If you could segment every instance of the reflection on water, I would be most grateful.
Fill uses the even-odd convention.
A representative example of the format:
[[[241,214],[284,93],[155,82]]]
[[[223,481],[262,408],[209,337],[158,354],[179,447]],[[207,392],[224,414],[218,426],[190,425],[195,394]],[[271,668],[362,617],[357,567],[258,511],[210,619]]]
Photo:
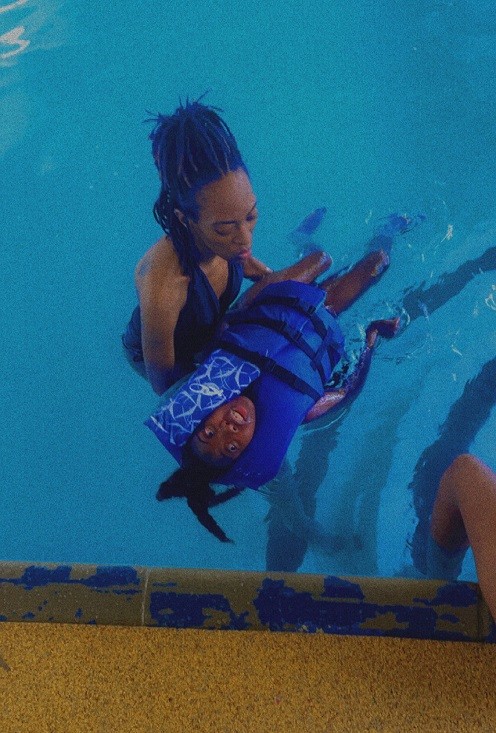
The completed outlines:
[[[17,55],[26,49],[29,45],[30,41],[23,38],[22,37],[26,30],[24,26],[19,26],[0,36],[0,44],[8,46],[14,46],[13,50],[0,53],[0,59],[5,60]]]
[[[17,0],[14,2],[10,3],[6,5],[0,6],[0,13],[4,13],[14,9],[22,5],[27,4],[25,3],[29,0]]]
[[[2,14],[3,27],[7,26],[7,30],[0,35],[0,67],[11,66],[19,56],[29,48],[30,50],[54,48],[63,44],[65,40],[65,24],[61,18],[57,16],[57,12],[62,4],[62,0],[46,0],[33,8],[32,2],[26,7],[28,0],[18,0],[5,5],[0,5],[0,14]],[[10,16],[10,11],[15,11],[21,7],[26,13],[25,17],[18,19],[18,14],[14,12]]]
[[[22,37],[26,30],[24,25],[20,25],[13,28],[0,36],[0,46],[13,46],[14,48],[8,51],[4,51],[0,53],[0,60],[5,60],[9,59],[25,50],[30,43],[30,41]],[[5,13],[25,4],[28,0],[18,0],[7,5],[0,6],[0,13]]]
[[[32,69],[21,62],[30,51],[58,48],[66,42],[66,20],[59,12],[63,0],[46,0],[37,4],[31,0],[16,0],[18,1],[0,5],[0,69],[4,70],[0,82],[0,157],[22,140],[33,114],[33,96],[29,92],[31,82],[27,75],[32,73]]]

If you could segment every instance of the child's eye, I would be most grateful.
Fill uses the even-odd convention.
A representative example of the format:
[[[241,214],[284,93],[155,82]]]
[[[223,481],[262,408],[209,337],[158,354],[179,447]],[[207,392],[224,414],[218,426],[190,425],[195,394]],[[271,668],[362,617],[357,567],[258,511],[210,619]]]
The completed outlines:
[[[215,433],[213,429],[209,427],[205,427],[204,429],[204,433],[207,438],[212,438],[215,434]]]

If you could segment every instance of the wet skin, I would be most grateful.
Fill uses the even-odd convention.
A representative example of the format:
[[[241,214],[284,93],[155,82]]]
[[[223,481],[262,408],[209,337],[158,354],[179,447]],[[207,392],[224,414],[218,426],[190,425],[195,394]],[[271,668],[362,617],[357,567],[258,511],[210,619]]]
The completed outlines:
[[[197,215],[192,219],[179,209],[175,209],[175,214],[182,225],[188,228],[200,253],[200,267],[218,298],[225,292],[229,277],[228,260],[237,260],[242,264],[244,276],[254,280],[259,280],[272,271],[251,255],[252,237],[257,218],[256,201],[248,176],[239,168],[204,186],[196,193]],[[176,359],[174,344],[174,333],[181,312],[187,302],[189,277],[183,272],[178,255],[170,238],[164,235],[143,257],[137,265],[135,279],[141,310],[141,335],[146,374],[155,392],[161,395],[176,378],[174,371]]]
[[[205,259],[220,257],[225,260],[239,259],[243,261],[249,258],[251,254],[253,233],[258,217],[255,196],[249,178],[243,169],[230,172],[200,189],[196,197],[199,209],[198,219],[187,218],[176,209],[176,213],[182,223],[188,226],[198,248]]]
[[[228,465],[239,457],[243,451],[250,443],[254,433],[256,422],[255,406],[251,400],[244,396],[239,396],[215,409],[194,433],[191,439],[191,445],[195,453],[210,464],[219,466]]]

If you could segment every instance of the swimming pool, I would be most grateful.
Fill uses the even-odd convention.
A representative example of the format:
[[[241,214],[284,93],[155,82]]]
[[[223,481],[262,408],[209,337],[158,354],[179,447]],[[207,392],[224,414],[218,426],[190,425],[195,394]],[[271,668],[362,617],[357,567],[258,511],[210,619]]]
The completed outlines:
[[[496,54],[496,12],[489,2],[343,3],[276,3],[262,9],[257,3],[145,4],[122,2],[119,11],[81,1],[76,8],[56,0],[0,2],[2,221],[4,244],[2,341],[6,345],[2,373],[2,556],[4,560],[69,562],[252,570],[281,569],[352,575],[419,576],[422,560],[413,563],[411,545],[421,554],[422,532],[414,529],[429,505],[433,478],[457,437],[488,463],[494,466],[494,359],[496,340],[494,93]],[[321,204],[329,209],[317,240],[333,255],[336,269],[361,256],[376,220],[392,211],[424,211],[428,221],[396,242],[389,273],[341,319],[357,348],[365,322],[380,315],[401,314],[405,328],[396,339],[381,344],[362,395],[335,422],[301,430],[288,456],[295,476],[282,478],[270,497],[249,490],[214,513],[235,544],[225,547],[204,530],[181,502],[157,504],[154,491],[174,465],[142,423],[157,403],[149,387],[132,373],[120,354],[120,334],[136,301],[131,279],[136,260],[160,233],[150,211],[158,189],[147,140],[146,113],[172,110],[180,96],[197,96],[211,88],[206,101],[222,107],[248,164],[262,212],[255,242],[259,256],[275,268],[287,264],[296,256],[286,236],[305,214]],[[476,577],[470,554],[464,564],[463,577]],[[450,409],[458,403],[471,415],[466,422]],[[438,440],[441,426],[440,452],[423,453]]]

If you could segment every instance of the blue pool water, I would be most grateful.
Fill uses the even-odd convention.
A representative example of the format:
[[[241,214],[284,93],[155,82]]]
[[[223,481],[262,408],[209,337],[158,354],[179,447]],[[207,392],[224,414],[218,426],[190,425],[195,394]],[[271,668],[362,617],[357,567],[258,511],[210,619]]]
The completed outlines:
[[[496,304],[495,243],[496,137],[496,11],[491,0],[341,1],[273,2],[130,3],[68,3],[57,0],[0,0],[0,131],[2,266],[1,492],[1,559],[263,570],[267,568],[356,575],[411,576],[420,573],[426,516],[438,474],[451,452],[469,448],[494,467]],[[329,209],[317,241],[333,255],[336,269],[360,257],[376,221],[391,211],[424,211],[428,221],[396,241],[389,272],[341,319],[353,349],[359,348],[368,319],[399,313],[404,327],[398,338],[380,344],[365,390],[348,411],[299,432],[291,448],[286,473],[266,492],[249,491],[213,511],[234,545],[223,545],[205,531],[181,501],[158,504],[154,491],[175,465],[142,422],[157,404],[150,388],[131,371],[121,355],[120,335],[135,304],[133,271],[136,260],[161,234],[150,212],[158,190],[148,142],[147,112],[172,111],[180,96],[193,98],[211,88],[205,101],[221,107],[247,161],[261,208],[255,243],[257,255],[276,269],[296,257],[286,234],[317,205]],[[475,578],[473,558],[468,554],[461,577]]]

